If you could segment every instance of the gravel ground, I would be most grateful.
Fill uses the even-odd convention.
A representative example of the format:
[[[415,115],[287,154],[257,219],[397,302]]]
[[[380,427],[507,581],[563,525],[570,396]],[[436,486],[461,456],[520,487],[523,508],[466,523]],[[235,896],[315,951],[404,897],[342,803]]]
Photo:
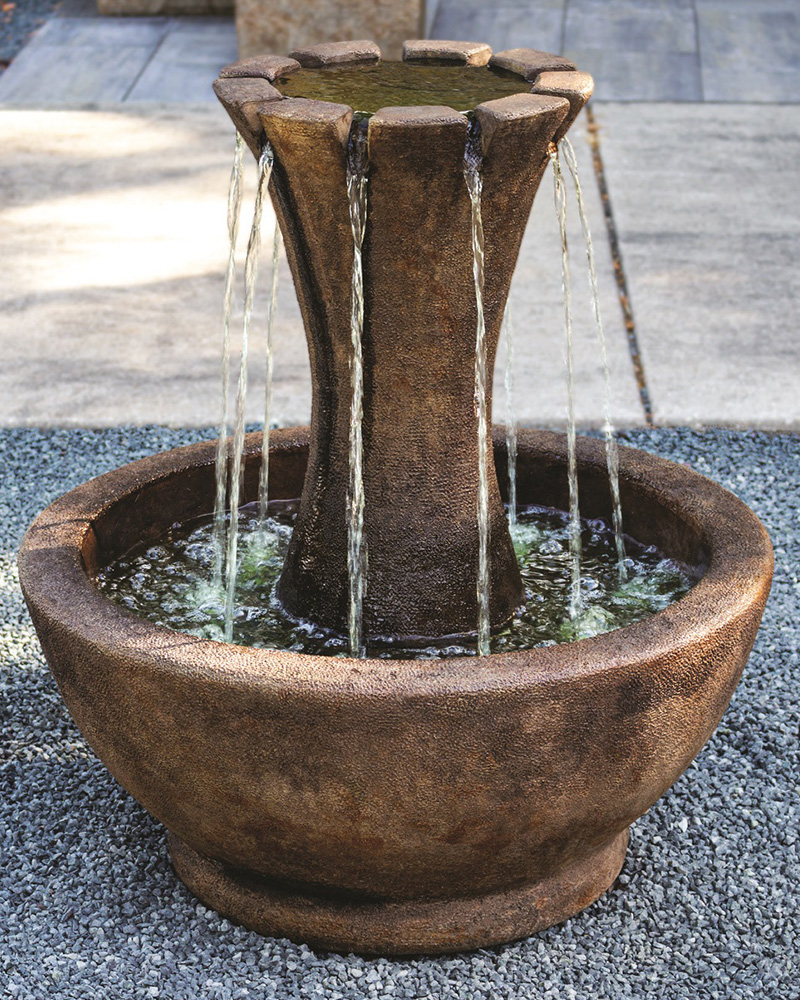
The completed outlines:
[[[732,489],[761,515],[776,545],[776,577],[764,623],[746,674],[721,725],[693,766],[635,827],[622,875],[608,893],[577,917],[514,945],[446,958],[392,961],[319,953],[283,940],[265,939],[230,924],[196,902],[171,871],[161,828],[110,778],[72,723],[45,666],[18,589],[14,554],[26,524],[51,498],[91,476],[150,452],[198,438],[196,432],[121,428],[102,431],[0,430],[0,514],[6,535],[0,551],[0,714],[4,736],[0,753],[0,996],[54,1000],[162,998],[372,998],[557,998],[561,1000],[653,996],[673,998],[799,998],[798,913],[800,907],[798,849],[798,651],[800,647],[800,438],[785,435],[669,430],[630,433],[629,442],[691,465]]]

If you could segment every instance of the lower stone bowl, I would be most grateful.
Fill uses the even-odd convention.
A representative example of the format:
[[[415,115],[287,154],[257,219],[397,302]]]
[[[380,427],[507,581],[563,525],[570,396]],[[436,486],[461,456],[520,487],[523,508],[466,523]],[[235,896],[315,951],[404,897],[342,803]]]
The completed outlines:
[[[113,776],[167,828],[173,862],[180,877],[206,904],[252,929],[338,951],[392,954],[434,953],[489,946],[530,934],[580,911],[612,884],[624,860],[629,828],[683,772],[715,729],[731,697],[756,635],[771,581],[772,551],[766,532],[754,514],[733,495],[689,469],[631,449],[621,448],[621,485],[627,532],[702,573],[697,585],[674,605],[634,625],[579,642],[500,655],[432,661],[329,658],[227,645],[178,633],[137,618],[100,594],[92,581],[97,569],[143,539],[157,539],[171,524],[211,511],[214,492],[214,443],[202,443],[135,462],[82,485],[48,507],[30,527],[18,556],[22,586],[49,665],[77,724]],[[565,439],[558,434],[522,431],[519,439],[519,501],[565,508],[567,499]],[[307,430],[279,430],[272,435],[271,497],[299,496],[308,452]],[[587,517],[609,516],[609,497],[601,442],[579,441],[581,507]],[[245,498],[257,492],[259,435],[249,438]],[[494,443],[501,483],[505,458],[499,435]]]

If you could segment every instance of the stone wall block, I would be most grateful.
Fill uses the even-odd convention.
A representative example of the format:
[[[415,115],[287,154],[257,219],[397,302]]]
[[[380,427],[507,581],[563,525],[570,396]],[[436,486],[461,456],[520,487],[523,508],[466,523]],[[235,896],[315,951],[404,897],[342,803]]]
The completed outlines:
[[[314,68],[359,63],[372,63],[380,61],[381,53],[379,46],[371,40],[331,42],[295,49],[290,53],[290,57],[298,61],[302,67]]]
[[[507,50],[494,54],[489,61],[490,66],[516,73],[528,80],[533,82],[540,73],[551,71],[575,71],[576,65],[564,57],[543,51],[526,48],[516,48]]]
[[[283,95],[265,79],[257,78],[236,78],[224,79],[220,78],[214,82],[213,87],[216,95],[225,108],[240,133],[255,156],[259,157],[263,146],[264,134],[258,112],[268,102],[283,100]]]
[[[425,34],[425,0],[236,0],[236,21],[240,57],[246,57],[263,52],[288,52],[331,41],[365,38],[375,38],[386,58],[400,59],[403,39]]]
[[[285,56],[263,54],[240,60],[223,68],[220,72],[220,78],[262,78],[270,82],[274,81],[278,77],[288,74],[300,68],[300,63],[295,59]]]
[[[407,61],[420,62],[450,62],[476,66],[485,66],[493,53],[490,46],[479,42],[415,39],[405,41],[403,45],[403,59]]]
[[[578,115],[593,93],[594,83],[592,78],[588,73],[576,72],[543,72],[537,78],[533,88],[533,93],[566,98],[570,105],[570,112],[564,120],[554,139],[556,143],[564,136]]]

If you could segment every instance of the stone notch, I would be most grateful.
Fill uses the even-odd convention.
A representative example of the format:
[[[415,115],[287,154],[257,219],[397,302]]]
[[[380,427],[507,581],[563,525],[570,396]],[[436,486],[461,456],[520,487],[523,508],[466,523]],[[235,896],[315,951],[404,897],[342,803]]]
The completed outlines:
[[[416,62],[441,61],[451,62],[474,66],[483,66],[488,63],[492,54],[491,46],[483,43],[463,41],[417,39],[405,41],[403,45],[403,60]]]
[[[509,71],[522,76],[527,80],[533,82],[540,73],[551,71],[575,71],[576,65],[562,56],[542,51],[526,48],[515,48],[493,54],[489,62],[489,66]]]
[[[260,156],[263,143],[264,134],[258,112],[267,102],[284,101],[284,96],[265,79],[257,78],[231,77],[233,78],[220,78],[214,82],[213,88],[216,95],[225,108],[237,129],[243,137],[256,158]]]
[[[275,55],[263,54],[240,60],[223,68],[219,74],[221,79],[234,78],[261,78],[271,82],[277,78],[295,71],[300,68],[300,63],[294,58]]]
[[[352,63],[370,63],[379,62],[381,55],[380,49],[374,41],[368,40],[330,42],[296,49],[290,52],[290,57],[299,62],[302,67],[309,68],[317,68]]]
[[[533,93],[566,98],[570,105],[570,111],[554,139],[556,143],[565,135],[579,113],[590,98],[593,92],[594,85],[592,77],[588,74],[576,71],[574,72],[543,72],[537,78],[533,88]]]

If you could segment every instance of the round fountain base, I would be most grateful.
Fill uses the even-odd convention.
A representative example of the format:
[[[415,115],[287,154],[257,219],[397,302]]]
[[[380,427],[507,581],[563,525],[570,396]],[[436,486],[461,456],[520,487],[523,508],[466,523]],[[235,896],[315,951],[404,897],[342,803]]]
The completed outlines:
[[[435,660],[349,658],[233,645],[174,631],[133,615],[97,590],[96,574],[135,545],[155,543],[176,523],[187,523],[214,507],[214,441],[141,460],[88,482],[51,504],[27,532],[19,557],[20,579],[43,650],[74,720],[115,778],[171,832],[174,863],[182,879],[207,903],[249,927],[334,949],[400,954],[453,951],[515,939],[576,913],[607,889],[623,862],[627,826],[649,809],[683,772],[715,729],[733,693],[755,637],[772,576],[772,548],[761,523],[737,498],[689,469],[628,448],[619,450],[622,499],[629,533],[691,569],[697,584],[673,605],[632,625],[581,641],[488,655]],[[562,435],[522,430],[519,437],[518,492],[519,502],[564,510],[568,502],[566,441]],[[308,468],[308,431],[296,428],[273,432],[270,449],[270,496],[277,500],[299,497]],[[581,508],[588,518],[609,518],[610,502],[604,448],[600,440],[577,442]],[[261,438],[247,438],[244,500],[258,494]],[[502,428],[497,430],[494,449],[500,483],[506,475]]]
[[[172,863],[181,880],[201,901],[232,921],[264,935],[305,941],[311,946],[343,953],[402,955],[445,953],[493,946],[528,936],[577,914],[606,891],[620,873],[630,836],[627,828],[601,848],[566,865],[544,879],[512,889],[474,897],[430,900],[376,901],[337,897],[334,893],[316,896],[285,888],[253,872],[228,867],[198,853],[172,833],[167,834]]]

